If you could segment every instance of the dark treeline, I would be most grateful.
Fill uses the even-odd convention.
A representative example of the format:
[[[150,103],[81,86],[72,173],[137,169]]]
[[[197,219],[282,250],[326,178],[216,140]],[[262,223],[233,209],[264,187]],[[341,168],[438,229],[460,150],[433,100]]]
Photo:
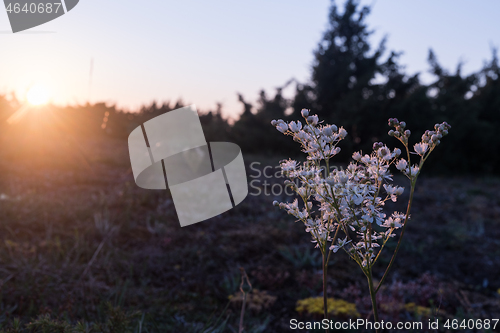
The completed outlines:
[[[412,138],[416,143],[424,131],[443,121],[450,123],[452,127],[449,135],[428,162],[435,173],[500,173],[500,136],[494,134],[500,127],[500,72],[496,50],[492,48],[492,56],[478,72],[466,76],[461,73],[462,63],[452,72],[441,65],[433,51],[429,50],[428,60],[430,69],[435,78],[433,84],[425,85],[420,81],[419,74],[408,76],[398,62],[401,53],[385,50],[385,39],[375,48],[370,45],[368,39],[372,32],[365,23],[371,8],[360,6],[355,0],[348,0],[342,11],[333,3],[329,15],[329,27],[314,52],[314,61],[310,82],[303,83],[292,80],[277,88],[272,96],[261,90],[259,100],[251,103],[239,94],[243,112],[239,119],[230,125],[221,115],[222,104],[216,110],[202,113],[201,120],[208,141],[231,141],[239,144],[243,151],[249,153],[290,155],[298,151],[297,144],[274,129],[270,124],[272,119],[299,120],[301,108],[309,108],[326,122],[345,127],[349,134],[341,146],[340,161],[347,161],[354,150],[369,152],[374,141],[381,141],[396,145],[397,141],[387,135],[388,130],[387,119],[393,117],[406,121],[412,132]],[[183,106],[182,101],[174,103],[152,104],[144,107],[137,113],[124,112],[103,103],[99,104],[60,108],[50,107],[50,111],[44,112],[44,118],[52,118],[52,124],[71,131],[72,135],[125,138],[130,131],[145,121],[163,113]],[[8,126],[5,121],[20,107],[0,96],[0,135],[12,130],[17,126]],[[294,98],[285,98],[282,90],[291,85],[295,87]],[[39,126],[39,120],[33,120]]]
[[[397,60],[402,53],[385,51],[385,39],[374,49],[367,40],[371,33],[365,22],[370,7],[361,7],[356,1],[348,0],[342,12],[333,4],[329,16],[329,27],[314,53],[315,59],[310,83],[297,83],[294,99],[284,99],[281,86],[272,98],[262,91],[256,109],[251,113],[252,106],[240,96],[240,100],[244,105],[244,113],[232,128],[232,138],[247,151],[255,152],[285,150],[290,151],[291,141],[269,126],[271,119],[300,120],[300,109],[305,108],[311,109],[327,122],[346,127],[349,136],[342,146],[343,152],[340,158],[346,160],[356,150],[371,151],[372,142],[380,141],[396,144],[395,140],[386,135],[388,130],[387,119],[393,117],[406,121],[412,132],[412,139],[417,142],[424,131],[432,128],[434,124],[446,121],[452,125],[451,133],[438,148],[439,152],[430,158],[428,167],[437,173],[500,173],[500,136],[495,134],[500,126],[500,72],[496,50],[492,48],[492,57],[479,72],[465,76],[461,73],[462,63],[451,73],[438,62],[433,50],[429,50],[428,63],[435,80],[432,84],[426,85],[419,81],[419,74],[408,76]]]

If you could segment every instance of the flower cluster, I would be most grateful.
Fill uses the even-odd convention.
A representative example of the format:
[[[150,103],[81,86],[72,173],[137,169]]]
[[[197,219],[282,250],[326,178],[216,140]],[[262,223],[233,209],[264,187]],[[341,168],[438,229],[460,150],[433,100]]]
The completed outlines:
[[[301,165],[293,160],[281,161],[281,168],[284,175],[290,179],[286,182],[302,200],[301,205],[297,198],[291,203],[274,203],[305,224],[307,232],[311,233],[313,241],[325,254],[329,250],[336,252],[342,248],[357,262],[363,267],[371,265],[377,256],[377,248],[383,247],[389,238],[394,236],[393,231],[403,226],[409,218],[408,214],[393,212],[389,217],[382,211],[387,200],[395,201],[404,193],[404,188],[388,183],[393,181],[389,168],[392,164],[410,178],[418,176],[422,162],[418,165],[410,166],[408,144],[409,130],[405,130],[406,124],[391,118],[388,123],[396,128],[388,133],[400,139],[408,150],[408,160],[399,157],[402,151],[397,148],[392,150],[380,142],[374,143],[372,154],[353,153],[353,160],[345,170],[329,170],[329,160],[340,152],[339,142],[346,137],[347,131],[334,125],[322,125],[316,115],[310,116],[308,110],[304,109],[302,113],[305,123],[299,121],[287,123],[282,120],[273,120],[272,124],[281,132],[292,137],[301,144],[303,152],[307,154],[307,161]],[[439,139],[446,134],[450,126],[444,123],[425,133],[422,142],[414,146],[415,152],[423,159],[439,144]],[[340,238],[340,231],[344,236]]]
[[[300,121],[287,123],[282,120],[273,120],[272,125],[276,127],[282,133],[293,136],[294,140],[301,143],[303,148],[303,152],[308,153],[308,160],[317,161],[331,158],[332,157],[340,152],[340,148],[337,146],[338,142],[346,137],[347,131],[343,128],[338,129],[336,125],[319,125],[319,119],[317,115],[309,116],[309,111],[303,108],[302,115],[306,121],[304,127]]]
[[[414,153],[420,156],[421,158],[419,165],[410,166],[410,156],[408,156],[408,160],[404,159],[397,161],[396,166],[397,169],[405,174],[408,178],[412,179],[417,177],[420,171],[422,165],[425,161],[430,153],[440,144],[440,140],[444,136],[448,134],[448,130],[452,127],[448,123],[444,122],[441,124],[436,124],[433,131],[426,130],[422,137],[422,141],[414,145]],[[411,131],[407,129],[405,131],[406,123],[403,121],[399,121],[395,118],[391,118],[388,125],[394,127],[394,130],[391,129],[388,134],[395,137],[405,145],[405,147],[408,147],[408,139],[411,135]]]

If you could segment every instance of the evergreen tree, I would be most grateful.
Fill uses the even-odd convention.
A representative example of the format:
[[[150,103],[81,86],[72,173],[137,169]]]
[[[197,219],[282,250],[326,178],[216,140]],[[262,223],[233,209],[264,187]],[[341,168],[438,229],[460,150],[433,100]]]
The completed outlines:
[[[329,27],[315,52],[315,64],[313,68],[312,79],[314,86],[316,98],[316,109],[321,118],[352,126],[359,117],[360,103],[363,99],[363,90],[371,87],[370,83],[382,69],[378,63],[384,50],[384,39],[372,55],[370,53],[371,49],[368,39],[372,33],[366,26],[365,19],[371,9],[366,6],[359,8],[359,3],[354,0],[347,0],[343,13],[339,13],[337,6],[333,3],[330,10],[329,19]]]

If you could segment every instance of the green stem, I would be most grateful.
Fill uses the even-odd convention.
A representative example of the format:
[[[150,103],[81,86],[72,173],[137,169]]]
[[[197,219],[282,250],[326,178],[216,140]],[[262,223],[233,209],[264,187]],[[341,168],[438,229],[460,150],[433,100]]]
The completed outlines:
[[[323,251],[322,255],[323,269],[323,289],[324,309],[324,318],[328,320],[328,315],[327,296],[327,266],[326,255]],[[325,332],[329,333],[329,328],[325,328]]]
[[[369,264],[368,274],[367,277],[368,277],[368,281],[370,294],[372,305],[373,312],[374,316],[374,321],[377,322],[379,321],[378,316],[378,312],[376,300],[376,292],[374,289],[373,282],[371,265]],[[379,332],[379,329],[375,329],[377,333]]]
[[[394,228],[391,228],[391,230],[387,236],[387,237],[384,241],[374,260],[373,261],[372,265],[376,263],[386,244],[390,237],[390,236],[394,230]]]

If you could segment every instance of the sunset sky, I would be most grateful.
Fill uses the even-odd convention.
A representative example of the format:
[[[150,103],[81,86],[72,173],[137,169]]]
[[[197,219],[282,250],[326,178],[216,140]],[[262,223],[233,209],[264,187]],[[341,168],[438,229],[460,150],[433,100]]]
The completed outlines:
[[[200,1],[156,1],[82,0],[73,10],[56,20],[21,33],[12,34],[5,9],[0,10],[0,94],[14,92],[20,100],[26,99],[26,93],[33,84],[45,87],[54,103],[61,105],[82,103],[104,101],[132,111],[153,101],[174,101],[181,97],[185,103],[194,103],[202,110],[214,109],[216,101],[223,103],[225,116],[237,116],[242,110],[235,93],[240,92],[250,101],[254,101],[262,87],[272,94],[274,89],[293,77],[303,82],[308,81],[313,58],[313,51],[327,26],[329,0],[312,0]],[[456,0],[378,0],[361,2],[374,5],[367,22],[376,32],[372,37],[372,43],[375,47],[386,33],[389,37],[387,45],[389,50],[404,51],[401,61],[406,67],[409,74],[421,71],[424,82],[431,80],[426,59],[430,46],[434,49],[441,64],[454,71],[459,60],[464,60],[464,73],[478,71],[485,60],[491,59],[491,46],[500,47],[499,1],[491,0],[476,1]],[[94,62],[93,76],[89,92],[89,77],[91,58]],[[343,1],[337,3],[342,8]]]

